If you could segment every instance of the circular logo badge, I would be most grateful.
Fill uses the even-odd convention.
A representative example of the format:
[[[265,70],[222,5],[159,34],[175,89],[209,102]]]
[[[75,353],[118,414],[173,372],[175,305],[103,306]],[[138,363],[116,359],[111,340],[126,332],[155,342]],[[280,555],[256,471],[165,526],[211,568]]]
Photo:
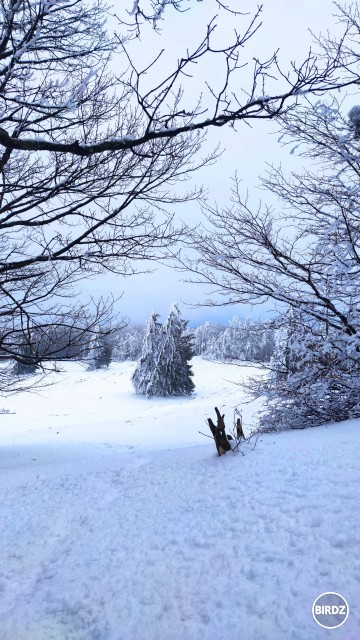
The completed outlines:
[[[327,592],[318,596],[314,602],[312,608],[312,614],[316,622],[322,627],[328,629],[334,629],[342,625],[346,620],[349,614],[349,607],[347,602],[344,597],[337,593],[333,592]]]

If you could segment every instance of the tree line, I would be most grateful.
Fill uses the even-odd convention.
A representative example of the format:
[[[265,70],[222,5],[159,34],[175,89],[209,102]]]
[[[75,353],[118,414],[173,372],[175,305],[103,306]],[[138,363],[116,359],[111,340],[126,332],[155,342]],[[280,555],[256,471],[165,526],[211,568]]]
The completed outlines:
[[[141,356],[149,326],[161,327],[158,314],[154,310],[145,325],[128,324],[110,329],[102,328],[97,324],[92,331],[87,330],[86,321],[82,329],[70,332],[67,327],[52,327],[50,335],[32,333],[31,351],[28,344],[19,347],[17,358],[17,370],[25,373],[35,370],[37,362],[45,362],[50,359],[57,360],[76,360],[90,363],[94,359],[102,364],[90,368],[106,367],[110,362],[137,361]],[[241,319],[234,315],[227,325],[207,322],[194,328],[184,327],[183,332],[191,338],[193,353],[209,360],[228,361],[236,360],[268,363],[274,350],[274,329],[271,323],[258,320]],[[53,353],[49,353],[48,342],[52,343]],[[99,352],[105,354],[100,357]]]

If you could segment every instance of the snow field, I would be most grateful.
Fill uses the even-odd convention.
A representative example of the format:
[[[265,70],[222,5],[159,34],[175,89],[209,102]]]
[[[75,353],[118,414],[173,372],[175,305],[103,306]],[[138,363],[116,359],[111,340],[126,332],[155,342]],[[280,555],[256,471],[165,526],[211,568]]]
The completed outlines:
[[[240,368],[195,360],[196,398],[148,400],[133,396],[129,383],[130,363],[113,366],[112,370],[86,373],[74,364],[60,385],[43,390],[43,397],[24,394],[3,400],[8,409],[16,407],[17,415],[1,415],[0,512],[0,640],[324,640],[358,640],[360,627],[359,600],[360,587],[358,486],[360,477],[359,420],[315,429],[262,436],[255,446],[243,447],[244,455],[230,453],[218,459],[213,445],[197,433],[199,422],[210,416],[218,399],[225,398],[227,418],[242,391],[226,380],[240,378]],[[310,611],[315,598],[325,591],[339,591],[349,602],[350,616],[342,627],[329,631],[316,625]],[[254,408],[247,406],[246,425]]]
[[[198,431],[210,432],[205,417],[215,417],[214,405],[224,406],[227,423],[232,424],[234,407],[242,402],[245,395],[242,389],[236,384],[250,373],[260,375],[255,367],[217,364],[196,357],[193,362],[196,390],[194,395],[170,398],[148,398],[135,395],[131,382],[131,376],[136,366],[134,362],[113,363],[108,370],[86,371],[82,364],[70,362],[59,365],[64,369],[61,373],[52,373],[47,379],[49,386],[35,393],[19,394],[0,399],[0,407],[16,413],[2,416],[0,432],[0,444],[49,443],[103,443],[108,441],[112,443],[150,448],[161,448],[202,444],[207,441]],[[258,407],[257,403],[243,404],[244,424],[248,431],[256,426],[255,414]]]

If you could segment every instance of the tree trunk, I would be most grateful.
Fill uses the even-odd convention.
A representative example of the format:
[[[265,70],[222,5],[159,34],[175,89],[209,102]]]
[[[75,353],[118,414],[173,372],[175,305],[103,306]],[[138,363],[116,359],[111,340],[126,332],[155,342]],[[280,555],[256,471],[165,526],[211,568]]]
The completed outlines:
[[[224,454],[231,449],[225,430],[224,415],[221,415],[217,407],[215,407],[215,410],[217,418],[217,425],[215,425],[211,418],[208,418],[208,423],[211,431],[214,438],[216,447],[219,455],[220,456]]]
[[[236,429],[237,437],[240,441],[240,439],[245,439],[245,436],[243,430],[242,421],[242,417],[238,417],[236,423]]]

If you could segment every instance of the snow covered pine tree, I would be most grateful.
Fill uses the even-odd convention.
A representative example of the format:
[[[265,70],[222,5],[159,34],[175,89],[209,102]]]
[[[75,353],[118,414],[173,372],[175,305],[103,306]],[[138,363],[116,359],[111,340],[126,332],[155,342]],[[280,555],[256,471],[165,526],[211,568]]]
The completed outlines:
[[[107,368],[111,361],[112,352],[112,348],[110,344],[106,341],[106,337],[97,324],[95,331],[92,335],[89,345],[89,349],[87,358],[88,360],[88,370],[94,370],[102,368]]]
[[[178,306],[174,302],[169,311],[169,315],[165,325],[161,326],[157,321],[157,314],[153,313],[148,322],[146,335],[144,341],[143,352],[132,379],[136,392],[148,396],[166,396],[189,395],[195,388],[192,379],[193,373],[189,362],[193,356],[192,336],[186,334],[187,322],[182,319]]]
[[[171,396],[191,394],[194,389],[194,384],[192,380],[192,374],[191,366],[187,363],[193,356],[192,337],[186,334],[187,321],[182,320],[180,310],[175,302],[170,308],[168,319],[162,329],[162,339],[160,344],[159,353],[153,375],[147,389],[147,396]]]
[[[156,311],[153,311],[146,324],[146,330],[143,342],[141,356],[134,373],[132,377],[133,386],[137,394],[142,395],[147,395],[147,388],[150,383],[156,365],[161,337],[161,324],[158,320],[159,316]]]
[[[21,345],[18,350],[18,358],[14,359],[14,362],[12,366],[12,374],[16,376],[30,375],[36,373],[38,370],[38,366],[36,361],[36,357],[34,352],[31,348],[31,337],[28,344]]]

